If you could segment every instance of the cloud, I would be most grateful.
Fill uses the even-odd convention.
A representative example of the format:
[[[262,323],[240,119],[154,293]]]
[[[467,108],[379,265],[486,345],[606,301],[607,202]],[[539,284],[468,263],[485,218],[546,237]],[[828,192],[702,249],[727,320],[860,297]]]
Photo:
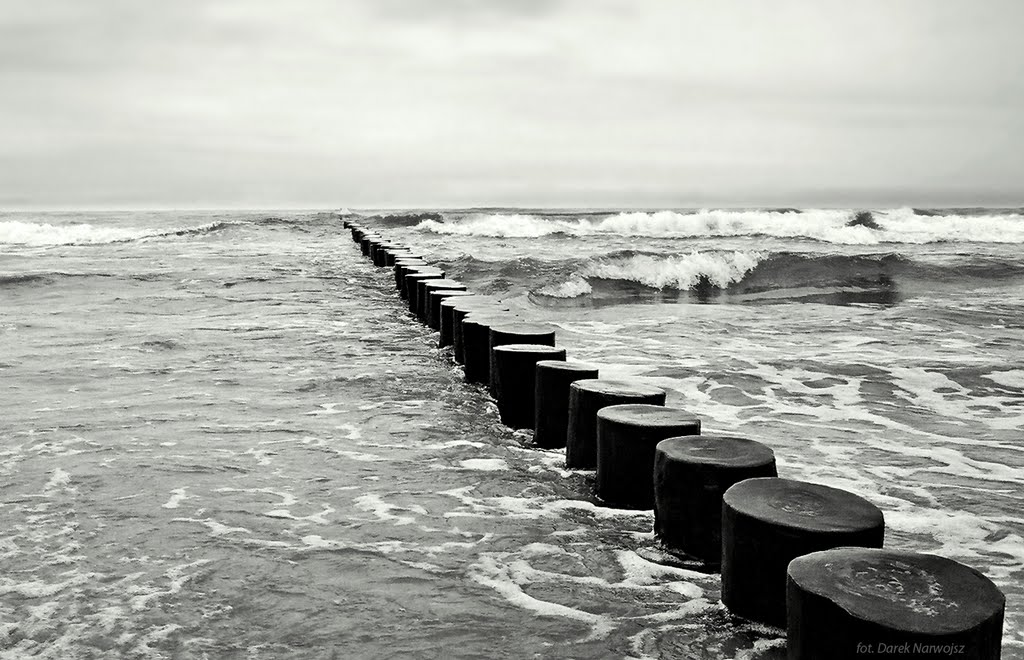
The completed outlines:
[[[1016,2],[945,3],[917,0],[722,2],[594,0],[390,0],[362,2],[229,0],[140,3],[129,0],[0,2],[0,86],[13,91],[0,106],[0,205],[29,198],[41,204],[151,199],[152,204],[233,204],[243,198],[266,204],[336,199],[338,204],[553,203],[654,205],[713,197],[725,203],[759,196],[793,200],[824,190],[933,192],[937,196],[958,186],[1010,196],[1021,193],[1024,83],[1017,71],[1017,26],[1024,17],[1024,5]]]
[[[487,19],[500,18],[536,18],[543,17],[555,11],[563,5],[563,0],[431,0],[427,2],[420,0],[366,0],[369,7],[385,19],[414,20],[448,20],[463,21],[483,18]]]

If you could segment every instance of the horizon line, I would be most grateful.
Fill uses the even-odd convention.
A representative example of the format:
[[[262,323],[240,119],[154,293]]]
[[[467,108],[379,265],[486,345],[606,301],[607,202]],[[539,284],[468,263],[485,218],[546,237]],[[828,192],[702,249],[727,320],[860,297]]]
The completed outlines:
[[[327,212],[340,213],[344,211],[359,214],[397,211],[444,212],[462,212],[480,210],[536,211],[559,210],[626,212],[641,212],[709,210],[780,210],[784,209],[807,210],[891,210],[903,208],[940,209],[1015,209],[1024,208],[1024,201],[1017,203],[936,204],[932,203],[892,204],[748,204],[659,205],[649,206],[594,206],[561,204],[547,205],[467,205],[447,206],[402,204],[390,206],[350,206],[346,205],[302,206],[273,205],[263,206],[168,206],[71,205],[0,207],[0,213],[67,213],[84,212],[107,213],[156,212]]]

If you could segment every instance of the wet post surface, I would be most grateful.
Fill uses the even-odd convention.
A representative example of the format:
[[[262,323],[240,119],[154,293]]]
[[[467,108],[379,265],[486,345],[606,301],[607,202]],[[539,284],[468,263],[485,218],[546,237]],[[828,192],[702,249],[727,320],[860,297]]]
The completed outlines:
[[[508,322],[508,317],[504,315],[497,316],[484,312],[467,315],[461,323],[465,378],[467,383],[488,385],[490,381],[490,348],[489,339],[491,326]]]
[[[489,348],[490,372],[494,371],[493,351],[496,347],[508,344],[535,344],[551,346],[555,346],[555,332],[553,328],[543,324],[515,322],[491,326],[489,333]],[[489,389],[492,396],[496,396],[495,383],[489,382]]]
[[[597,412],[597,461],[596,494],[606,505],[627,508],[649,509],[654,507],[653,472],[656,444],[669,437],[700,434],[701,421],[686,410],[650,404],[625,404],[604,407]]]
[[[944,557],[901,550],[865,548],[841,548],[808,554],[793,560],[788,567],[787,598],[789,659],[794,660],[814,660],[825,657],[843,660],[875,656],[884,657],[1000,659],[1005,597],[992,581],[974,569]]]
[[[466,358],[465,335],[465,320],[470,314],[485,315],[497,315],[499,319],[507,319],[511,318],[512,313],[507,306],[489,297],[482,296],[483,300],[471,299],[457,302],[453,309],[453,356],[457,364],[465,364]]]
[[[416,314],[419,308],[418,304],[419,284],[422,280],[435,279],[444,279],[445,275],[444,271],[438,268],[432,267],[418,267],[407,270],[404,280],[405,284],[405,291],[407,295],[408,308],[411,313]]]
[[[492,352],[492,369],[491,379],[494,386],[496,399],[501,420],[505,425],[515,429],[533,429],[535,422],[535,406],[536,364],[541,361],[564,360],[566,355],[565,349],[536,344],[505,344],[494,348]]]
[[[452,294],[439,302],[440,313],[439,338],[439,349],[448,346],[453,346],[453,354],[455,350],[454,346],[456,325],[456,310],[466,304],[470,305],[479,304],[486,300],[494,300],[484,296],[467,291]]]
[[[419,258],[397,258],[394,265],[396,290],[398,290],[402,299],[407,298],[404,279],[405,275],[412,269],[420,267],[426,268],[431,266],[427,262]]]
[[[593,469],[597,467],[597,412],[606,406],[632,403],[658,405],[664,405],[666,398],[665,390],[638,382],[609,379],[581,379],[570,384],[566,453],[566,466],[570,468],[583,469]]]
[[[542,361],[537,363],[535,390],[535,415],[534,442],[538,447],[549,448],[565,448],[568,425],[569,395],[570,384],[578,380],[599,378],[599,370],[589,365],[563,361]]]
[[[756,478],[743,481],[729,488],[723,497],[722,540],[722,602],[735,614],[744,618],[782,628],[786,627],[786,571],[791,560],[808,553],[844,546],[882,547],[884,533],[884,518],[879,508],[856,494],[819,484],[780,478]]]
[[[716,570],[720,567],[722,550],[721,541],[722,497],[730,486],[749,478],[778,476],[774,453],[768,446],[748,439],[714,435],[696,435],[666,439],[656,446],[654,474],[654,532],[668,549],[700,560],[709,569]]]
[[[430,320],[431,304],[430,293],[433,291],[443,290],[454,291],[466,291],[466,286],[458,281],[446,279],[429,280],[418,283],[417,287],[423,287],[418,293],[418,307],[417,314],[422,322],[430,326]],[[431,326],[435,330],[439,328]]]

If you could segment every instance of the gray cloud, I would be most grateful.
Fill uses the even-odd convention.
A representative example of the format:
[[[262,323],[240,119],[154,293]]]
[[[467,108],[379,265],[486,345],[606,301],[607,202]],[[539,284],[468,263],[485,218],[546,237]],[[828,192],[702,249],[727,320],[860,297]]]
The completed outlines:
[[[1018,72],[1016,28],[1024,17],[1024,3],[940,3],[922,0],[719,2],[595,0],[470,0],[362,2],[235,0],[140,3],[130,0],[57,1],[35,4],[0,0],[0,84],[9,92],[0,106],[0,204],[272,205],[333,202],[340,205],[551,204],[658,205],[662,204],[780,202],[858,195],[917,203],[957,195],[960,204],[1022,196],[1024,178],[1024,79]]]
[[[519,18],[536,18],[548,15],[563,5],[563,0],[367,0],[368,6],[387,19],[423,20],[428,19],[460,20],[478,18],[510,17]]]

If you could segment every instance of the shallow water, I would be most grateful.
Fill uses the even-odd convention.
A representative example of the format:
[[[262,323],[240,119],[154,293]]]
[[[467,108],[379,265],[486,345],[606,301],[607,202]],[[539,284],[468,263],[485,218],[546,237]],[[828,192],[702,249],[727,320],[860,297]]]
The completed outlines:
[[[599,508],[591,495],[593,473],[564,471],[561,452],[530,449],[528,435],[504,429],[482,388],[467,387],[434,335],[410,318],[393,293],[390,271],[372,268],[330,214],[254,214],[0,216],[8,240],[0,260],[0,371],[5,403],[0,424],[0,559],[0,658],[612,657],[784,658],[783,633],[732,618],[718,602],[719,578],[657,563],[651,513]],[[668,389],[669,402],[699,414],[706,430],[742,433],[775,447],[781,473],[859,492],[886,511],[887,545],[943,554],[983,570],[1008,594],[1003,658],[1024,657],[1020,428],[1024,426],[1023,291],[1016,276],[962,286],[918,284],[892,304],[824,304],[773,288],[739,304],[693,305],[688,291],[605,287],[594,277],[589,296],[565,300],[539,294],[553,280],[547,262],[573,277],[568,256],[630,249],[670,250],[673,239],[627,236],[520,238],[440,234],[412,225],[387,230],[429,252],[475,288],[505,294],[525,315],[555,322],[570,357],[600,365],[603,376],[631,376]],[[930,247],[930,259],[962,248]],[[521,269],[524,255],[543,265]]]

